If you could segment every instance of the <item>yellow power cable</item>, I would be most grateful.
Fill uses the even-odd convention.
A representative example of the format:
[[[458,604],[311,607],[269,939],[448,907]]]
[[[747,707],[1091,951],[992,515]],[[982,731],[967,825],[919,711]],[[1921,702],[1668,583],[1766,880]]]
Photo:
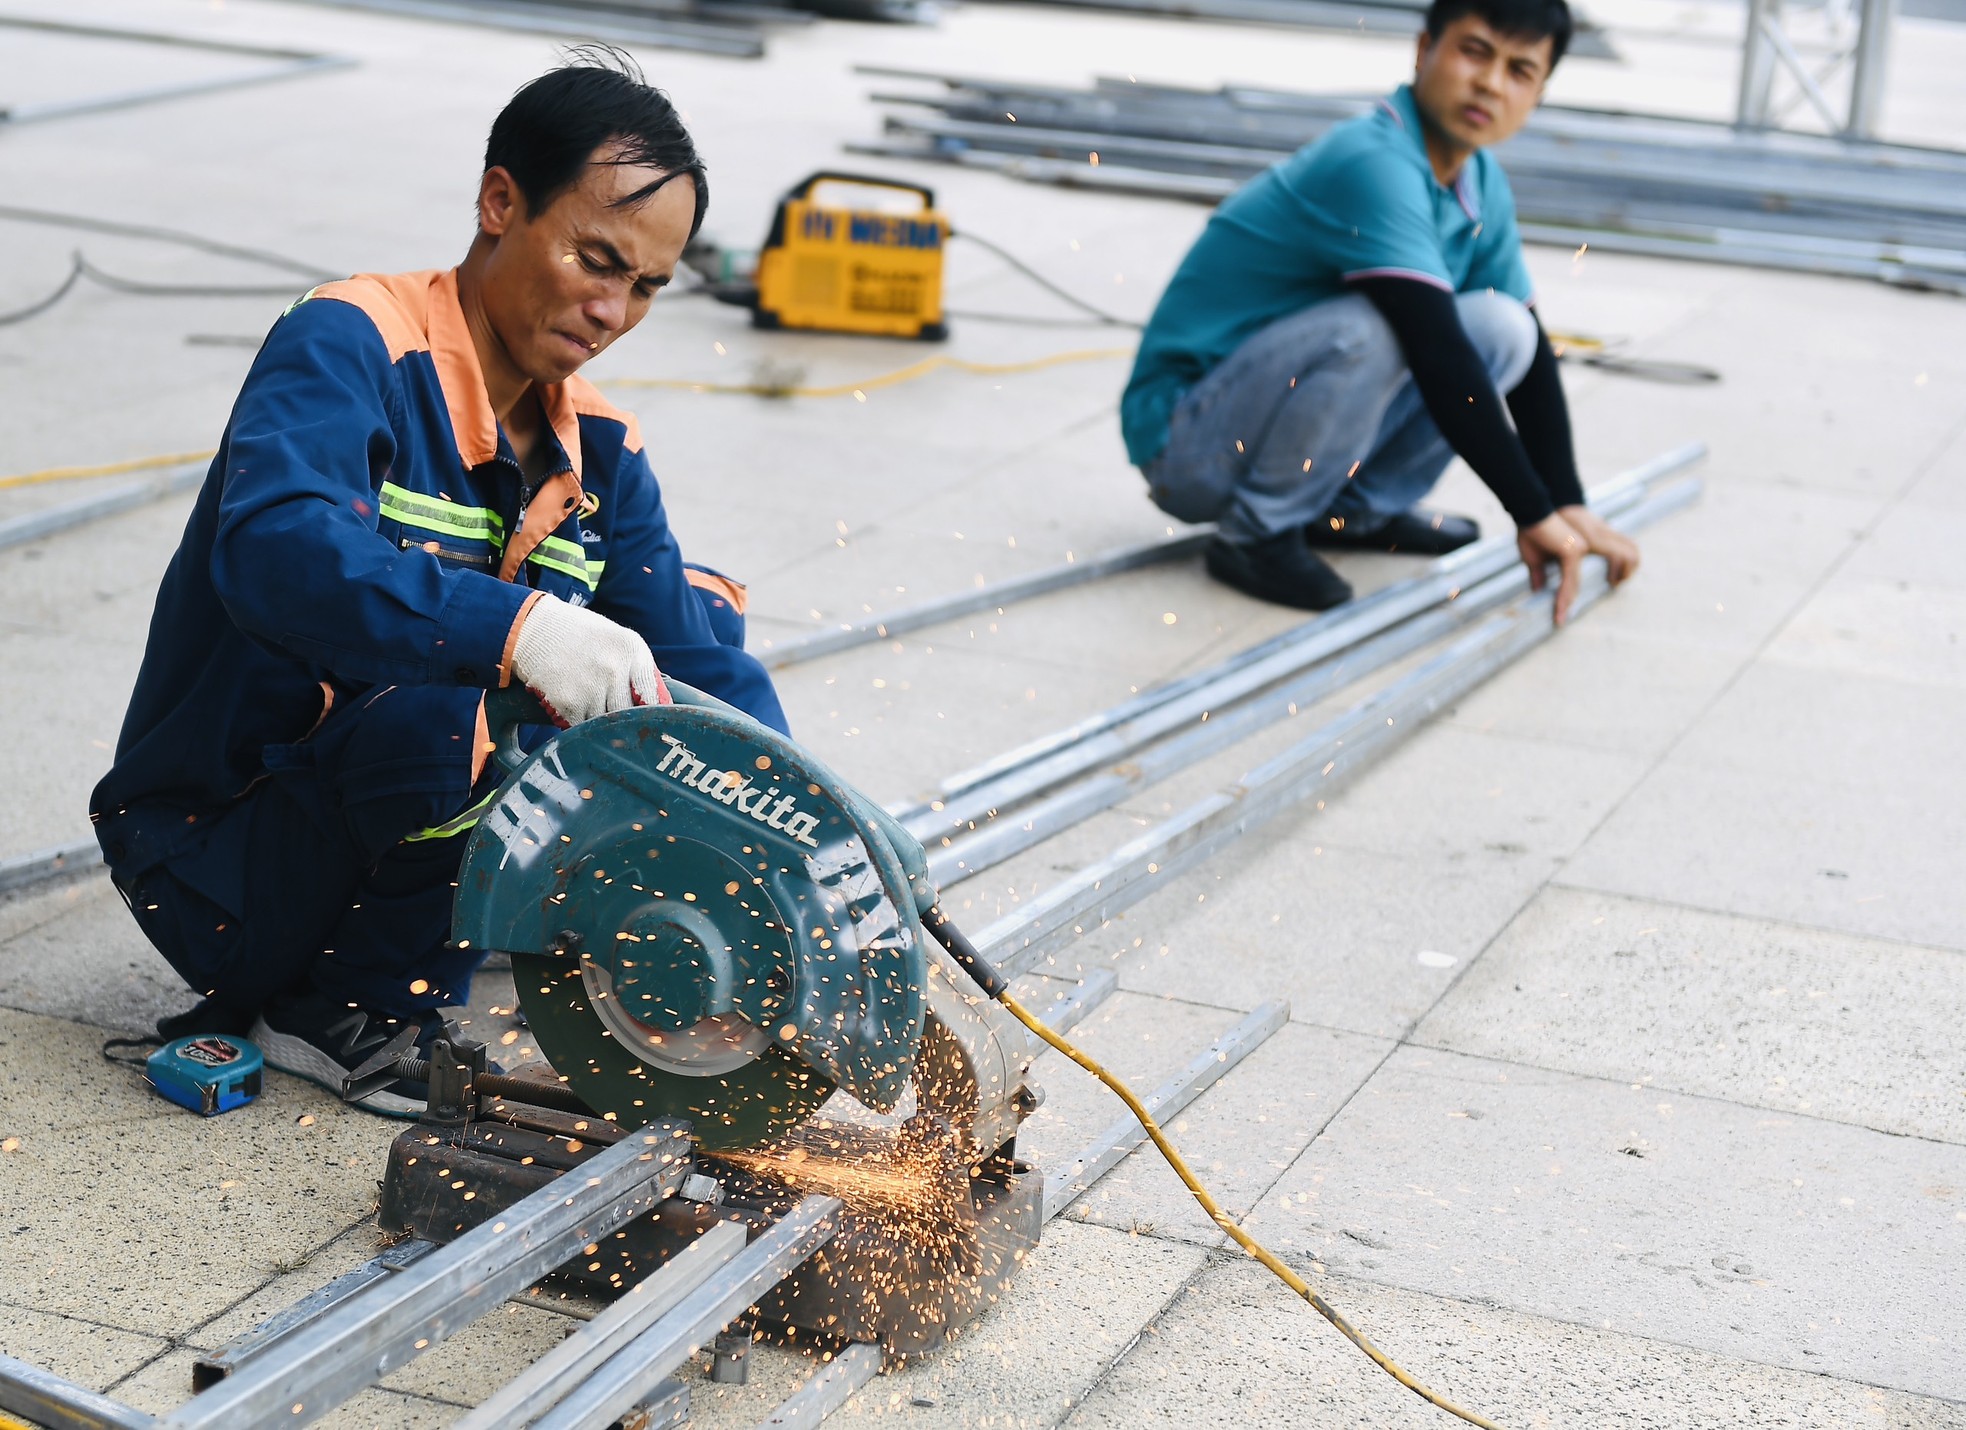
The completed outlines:
[[[938,354],[911,365],[859,381],[822,386],[768,383],[723,384],[677,379],[621,378],[606,380],[604,386],[674,390],[705,393],[775,397],[831,398],[853,396],[919,379],[939,370],[950,369],[978,375],[1000,376],[1032,372],[1070,363],[1131,357],[1133,348],[1108,348],[1075,350],[1051,354],[1041,358],[1011,363],[983,363]]]
[[[1173,1146],[1142,1102],[1115,1076],[1060,1035],[1051,1030],[1006,992],[999,995],[1001,1003],[1038,1037],[1098,1079],[1126,1104],[1168,1163],[1212,1220],[1249,1254],[1264,1265],[1395,1380],[1425,1400],[1468,1423],[1490,1430],[1502,1430],[1493,1422],[1450,1401],[1421,1383],[1388,1357],[1285,1263],[1254,1239],[1223,1211],[1195,1176],[1177,1149]]]
[[[724,384],[675,379],[619,378],[606,380],[606,386],[775,397],[833,398],[850,396],[915,380],[943,368],[979,375],[1008,375],[1026,373],[1070,363],[1131,357],[1133,348],[1069,350],[1015,363],[982,363],[938,354],[904,368],[855,382],[825,386],[775,385],[770,383]],[[0,490],[64,481],[116,475],[209,459],[215,454],[210,450],[154,456],[98,465],[60,467],[0,478]]]
[[[189,462],[209,460],[215,453],[210,450],[160,455],[97,465],[60,467],[0,478],[0,489],[9,489],[60,481],[93,478],[184,464]]]

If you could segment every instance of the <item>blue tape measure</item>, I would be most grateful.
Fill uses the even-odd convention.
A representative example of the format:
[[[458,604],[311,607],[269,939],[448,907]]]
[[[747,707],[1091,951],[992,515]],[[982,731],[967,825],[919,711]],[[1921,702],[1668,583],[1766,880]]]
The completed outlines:
[[[263,1058],[259,1049],[247,1040],[227,1035],[205,1034],[175,1039],[148,1055],[145,1066],[147,1080],[164,1098],[205,1116],[214,1116],[249,1103],[259,1095],[263,1081]]]

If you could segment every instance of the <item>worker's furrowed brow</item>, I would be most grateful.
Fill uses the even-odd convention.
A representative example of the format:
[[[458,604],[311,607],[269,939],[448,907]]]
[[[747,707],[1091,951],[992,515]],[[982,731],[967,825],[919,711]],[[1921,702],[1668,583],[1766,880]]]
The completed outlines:
[[[613,273],[629,277],[638,285],[665,286],[670,280],[670,275],[655,273],[637,273],[634,267],[614,245],[604,238],[589,235],[577,239],[578,246],[592,251],[601,261],[603,266]]]

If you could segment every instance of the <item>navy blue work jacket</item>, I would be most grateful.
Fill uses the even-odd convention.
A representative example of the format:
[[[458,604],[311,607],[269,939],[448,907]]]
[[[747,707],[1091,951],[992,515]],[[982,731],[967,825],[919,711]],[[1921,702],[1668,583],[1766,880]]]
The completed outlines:
[[[277,321],[252,367],[158,596],[147,647],[113,763],[90,805],[111,864],[133,871],[173,856],[265,774],[264,750],[304,740],[333,705],[380,684],[505,685],[521,612],[541,592],[592,608],[644,636],[661,668],[784,731],[785,718],[768,676],[755,658],[717,641],[683,563],[633,417],[611,406],[582,378],[538,390],[554,451],[550,474],[525,501],[521,469],[493,414],[459,302],[455,271],[357,277],[315,289]]]

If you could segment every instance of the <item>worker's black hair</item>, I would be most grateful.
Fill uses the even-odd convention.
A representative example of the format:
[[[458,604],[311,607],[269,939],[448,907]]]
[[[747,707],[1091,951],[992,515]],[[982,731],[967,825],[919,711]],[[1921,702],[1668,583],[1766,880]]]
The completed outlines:
[[[1534,39],[1548,36],[1552,41],[1550,68],[1554,69],[1565,53],[1573,34],[1573,19],[1566,0],[1432,0],[1426,13],[1425,26],[1428,36],[1437,40],[1450,24],[1464,15],[1475,15],[1501,34]]]
[[[534,217],[579,180],[587,165],[604,146],[611,149],[607,162],[657,168],[663,176],[617,202],[618,208],[641,204],[672,179],[687,174],[693,181],[695,208],[691,237],[700,229],[709,203],[705,167],[677,110],[666,95],[648,83],[635,60],[616,48],[595,44],[569,48],[565,64],[529,82],[517,92],[493,122],[487,143],[484,168],[503,167],[512,175]]]

